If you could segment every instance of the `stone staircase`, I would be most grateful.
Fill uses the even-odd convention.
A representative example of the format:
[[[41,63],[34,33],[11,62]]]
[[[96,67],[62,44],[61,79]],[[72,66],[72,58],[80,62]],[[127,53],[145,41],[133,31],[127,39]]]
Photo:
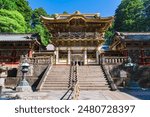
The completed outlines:
[[[46,79],[42,87],[41,91],[45,91],[56,90],[67,90],[68,88],[69,75],[70,71],[70,66],[64,65],[54,65],[51,70]]]
[[[80,89],[81,90],[110,90],[109,86],[106,79],[105,78],[102,70],[100,66],[96,65],[90,65],[88,66],[79,66],[78,69],[78,78]]]
[[[102,70],[100,66],[96,65],[90,65],[88,66],[78,66],[78,76],[77,80],[79,81],[80,90],[110,90],[109,86],[106,79],[105,78]],[[46,79],[40,91],[60,90],[68,90],[69,85],[71,81],[70,76],[70,66],[66,65],[54,65],[51,70]]]

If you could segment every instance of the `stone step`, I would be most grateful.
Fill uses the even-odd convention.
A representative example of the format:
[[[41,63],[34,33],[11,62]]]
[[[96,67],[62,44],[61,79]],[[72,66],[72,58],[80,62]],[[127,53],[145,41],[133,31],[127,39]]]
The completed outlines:
[[[69,78],[49,78],[45,80],[48,81],[65,81],[65,82],[69,81]]]
[[[43,91],[56,90],[68,90],[68,87],[44,87],[40,90]]]
[[[57,75],[59,74],[55,75],[50,75],[52,74],[48,75],[48,77],[69,77],[69,75]]]
[[[68,84],[44,84],[43,87],[68,87]]]
[[[105,78],[99,77],[80,77],[77,79],[90,79],[88,80],[99,79],[97,80],[101,79],[99,80],[105,80]]]
[[[79,83],[94,83],[105,84],[109,84],[105,81],[79,81]]]
[[[106,87],[80,87],[81,92],[83,90],[110,90],[110,88]]]
[[[94,79],[90,80],[85,78],[83,79],[79,79],[77,80],[81,82],[82,80],[82,82],[87,81],[91,82],[90,81],[92,82],[93,81],[97,82],[95,81],[99,82],[98,81],[102,82],[100,81],[106,82],[106,80],[104,79]]]
[[[66,74],[67,75],[69,73],[64,72],[60,73],[62,72],[52,73],[50,71],[49,75],[61,75],[59,74],[63,75],[61,74],[65,75]],[[54,72],[55,72],[55,71],[54,70]]]
[[[57,83],[55,84],[59,83],[66,84],[69,82],[67,81],[68,82],[64,81],[49,81],[45,82],[47,84],[54,83],[52,84]]]
[[[110,89],[106,79],[104,76],[104,74],[100,67],[101,66],[79,66],[78,69],[78,78],[80,89],[81,90],[108,90]],[[49,73],[47,78],[43,86],[41,91],[46,92],[52,90],[68,90],[69,82],[70,70],[70,66],[67,66],[63,65],[65,66],[53,66],[53,67],[50,73]]]
[[[86,84],[82,85],[79,84],[80,87],[88,87],[86,88],[95,87],[107,87],[108,88],[110,86],[106,85],[91,85],[87,84],[86,86]]]
[[[108,84],[106,83],[93,83],[87,82],[89,83],[79,83],[79,85],[83,85],[96,86],[108,86]]]
[[[69,77],[60,77],[62,76],[58,77],[57,76],[55,77],[49,77],[49,75],[47,79],[57,79],[55,80],[60,79],[69,79]]]

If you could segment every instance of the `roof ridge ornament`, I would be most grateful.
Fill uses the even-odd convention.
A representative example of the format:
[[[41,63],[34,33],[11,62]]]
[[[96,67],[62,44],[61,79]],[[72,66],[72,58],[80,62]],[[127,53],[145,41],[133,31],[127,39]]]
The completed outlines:
[[[76,10],[74,14],[81,14],[80,11],[77,10],[77,12]]]
[[[100,13],[96,13],[95,16],[96,18],[100,18]]]

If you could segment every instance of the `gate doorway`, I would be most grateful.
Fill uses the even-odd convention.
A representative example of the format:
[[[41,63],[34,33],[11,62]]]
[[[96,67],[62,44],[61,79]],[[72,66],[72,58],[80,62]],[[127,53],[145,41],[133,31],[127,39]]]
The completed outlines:
[[[77,65],[81,66],[84,65],[84,61],[83,56],[82,54],[78,55],[72,55],[71,58],[71,65]]]

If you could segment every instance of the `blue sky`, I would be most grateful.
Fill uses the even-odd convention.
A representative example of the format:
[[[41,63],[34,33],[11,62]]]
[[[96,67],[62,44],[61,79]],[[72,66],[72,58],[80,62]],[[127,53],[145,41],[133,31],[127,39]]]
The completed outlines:
[[[107,17],[105,16],[110,16],[114,15],[116,9],[121,2],[121,0],[28,0],[29,3],[32,8],[33,9],[37,8],[42,7],[46,10],[48,14],[62,13],[63,11],[67,11],[69,13],[73,13],[73,12],[78,10],[82,13],[100,13],[101,15],[102,16]]]

